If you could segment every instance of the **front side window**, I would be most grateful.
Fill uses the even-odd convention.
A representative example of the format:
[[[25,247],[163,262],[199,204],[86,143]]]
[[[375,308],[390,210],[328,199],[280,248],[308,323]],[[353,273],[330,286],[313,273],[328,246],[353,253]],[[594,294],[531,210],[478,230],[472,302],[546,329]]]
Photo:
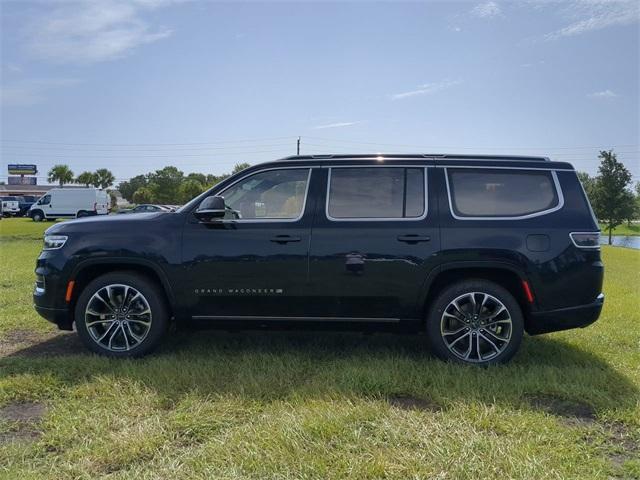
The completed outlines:
[[[45,195],[45,196],[41,198],[41,199],[38,203],[41,205],[46,205],[50,203],[51,199],[51,195]]]
[[[550,171],[491,169],[463,169],[447,168],[452,207],[454,212],[459,217],[519,217],[543,212],[555,208],[559,203],[559,197],[555,187],[552,175]]]
[[[257,173],[242,180],[220,193],[225,200],[225,205],[230,208],[235,218],[244,219],[278,219],[291,220],[299,218],[302,214],[305,201],[310,169],[306,168],[298,169],[277,169]]]
[[[406,219],[422,217],[425,212],[425,181],[424,168],[386,167],[356,167],[352,168],[331,168],[328,197],[327,212],[329,217],[335,219]]]

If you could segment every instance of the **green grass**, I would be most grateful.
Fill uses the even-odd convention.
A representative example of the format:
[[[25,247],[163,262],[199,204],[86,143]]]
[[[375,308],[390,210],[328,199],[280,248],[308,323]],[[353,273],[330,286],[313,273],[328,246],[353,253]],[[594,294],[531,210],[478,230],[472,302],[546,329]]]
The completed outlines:
[[[23,217],[19,218],[5,218],[0,221],[0,239],[7,240],[30,239],[42,240],[43,234],[45,230],[56,223],[47,221],[39,222],[35,222],[29,218]]]
[[[506,366],[483,369],[446,364],[431,358],[421,337],[300,332],[229,333],[216,331],[173,334],[158,353],[138,361],[115,361],[87,354],[72,344],[64,355],[65,341],[42,334],[54,329],[33,312],[30,297],[35,259],[42,243],[29,237],[37,231],[28,231],[24,240],[16,239],[22,229],[5,224],[12,235],[0,239],[3,272],[0,293],[0,345],[26,332],[34,339],[20,352],[0,358],[0,478],[49,479],[110,477],[114,479],[339,478],[566,479],[640,478],[640,314],[638,310],[640,251],[604,246],[606,305],[601,319],[590,328],[525,339],[520,353]],[[47,407],[40,423],[2,418],[2,406],[14,406],[34,401]],[[58,355],[41,355],[46,349],[58,351]]]
[[[617,235],[636,236],[640,235],[640,224],[633,224],[629,225],[625,223],[617,227],[613,230],[612,234]],[[599,226],[601,230],[603,236],[608,235],[608,231],[605,224],[600,224]]]

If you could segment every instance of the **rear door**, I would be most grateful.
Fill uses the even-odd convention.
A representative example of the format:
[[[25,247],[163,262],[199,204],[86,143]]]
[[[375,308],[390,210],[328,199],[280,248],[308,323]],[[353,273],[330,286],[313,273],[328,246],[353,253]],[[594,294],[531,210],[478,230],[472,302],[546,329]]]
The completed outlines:
[[[316,211],[310,250],[310,275],[311,289],[317,294],[313,299],[313,312],[322,317],[368,321],[373,320],[396,320],[404,318],[420,318],[422,314],[418,300],[427,276],[435,267],[440,244],[436,196],[431,194],[429,169],[423,165],[372,165],[342,166],[322,168],[325,188]]]

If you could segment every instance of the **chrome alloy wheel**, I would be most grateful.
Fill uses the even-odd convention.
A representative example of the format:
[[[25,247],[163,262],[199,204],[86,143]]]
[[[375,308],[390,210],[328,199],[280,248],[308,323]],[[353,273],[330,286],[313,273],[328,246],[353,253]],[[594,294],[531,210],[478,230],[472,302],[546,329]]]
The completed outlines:
[[[451,353],[464,362],[475,363],[480,363],[488,361],[502,353],[510,343],[513,327],[511,316],[508,310],[501,301],[491,295],[481,292],[470,292],[459,296],[450,302],[444,310],[440,323],[441,335],[444,343]]]
[[[111,351],[129,351],[142,343],[150,331],[152,320],[152,313],[147,299],[137,290],[130,286],[122,284],[111,284],[101,288],[92,295],[85,310],[85,324],[92,339],[100,346]]]

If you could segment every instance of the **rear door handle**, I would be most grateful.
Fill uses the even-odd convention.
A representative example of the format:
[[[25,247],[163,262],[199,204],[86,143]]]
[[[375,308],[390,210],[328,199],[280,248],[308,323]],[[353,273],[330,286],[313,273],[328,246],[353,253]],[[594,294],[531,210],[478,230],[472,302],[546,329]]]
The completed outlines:
[[[398,241],[404,242],[410,244],[415,244],[421,242],[426,242],[430,241],[430,236],[425,236],[414,234],[409,234],[407,235],[399,235],[397,238]]]
[[[301,238],[297,236],[285,235],[277,235],[272,238],[271,239],[270,241],[275,243],[284,244],[291,242],[300,242]]]

